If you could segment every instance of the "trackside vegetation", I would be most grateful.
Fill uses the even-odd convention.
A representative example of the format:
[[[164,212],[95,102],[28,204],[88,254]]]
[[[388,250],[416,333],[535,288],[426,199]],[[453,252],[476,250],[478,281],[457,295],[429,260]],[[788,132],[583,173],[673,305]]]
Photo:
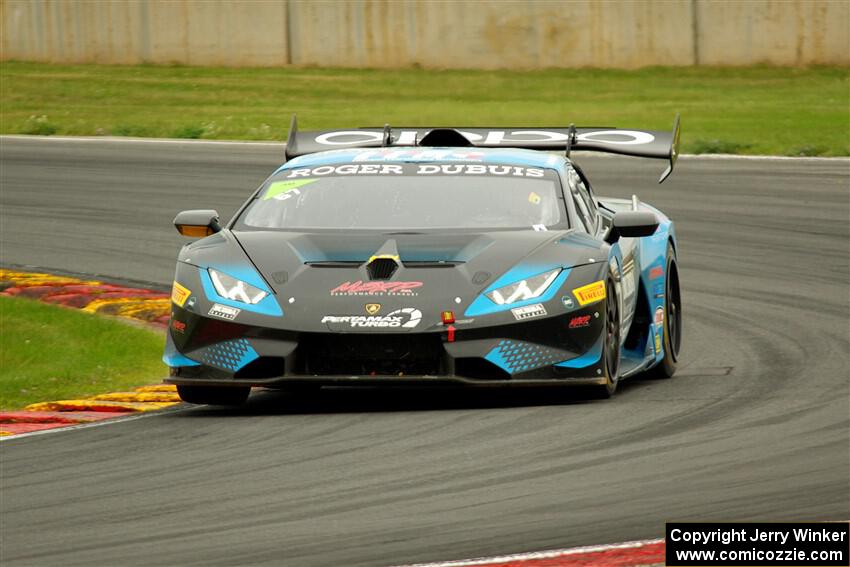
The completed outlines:
[[[125,322],[32,300],[0,296],[0,410],[20,409],[31,403],[64,399],[123,390],[160,381],[168,372],[160,359],[164,342],[163,334]]]
[[[315,68],[209,68],[174,66],[55,65],[3,61],[0,72],[0,134],[131,136],[284,141],[292,112],[297,112],[303,129],[393,125],[546,126],[584,125],[668,129],[676,112],[683,114],[683,153],[717,153],[840,156],[850,155],[850,70],[845,67],[780,68],[766,66],[739,68],[692,67],[648,68],[630,71],[593,69],[524,71],[319,69]]]

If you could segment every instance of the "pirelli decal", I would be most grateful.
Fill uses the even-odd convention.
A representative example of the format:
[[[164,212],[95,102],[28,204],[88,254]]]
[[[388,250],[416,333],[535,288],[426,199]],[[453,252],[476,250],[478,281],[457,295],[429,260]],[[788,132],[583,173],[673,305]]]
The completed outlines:
[[[572,290],[574,295],[578,301],[580,306],[583,306],[600,301],[606,298],[606,288],[604,280],[601,280]]]
[[[171,298],[173,303],[180,307],[183,307],[191,293],[189,289],[174,281],[173,285]]]

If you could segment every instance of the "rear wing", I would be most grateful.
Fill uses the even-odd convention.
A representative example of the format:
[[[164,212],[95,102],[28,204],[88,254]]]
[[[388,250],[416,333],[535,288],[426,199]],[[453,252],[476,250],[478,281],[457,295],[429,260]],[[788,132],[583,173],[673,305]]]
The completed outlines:
[[[293,116],[285,152],[286,160],[303,155],[335,149],[394,147],[454,147],[513,148],[539,150],[563,150],[568,157],[572,150],[592,151],[667,160],[668,166],[659,179],[660,184],[671,174],[679,153],[680,120],[677,114],[672,131],[653,131],[622,129],[606,127],[495,127],[393,127],[388,126],[361,128],[348,130],[298,131],[296,115]]]

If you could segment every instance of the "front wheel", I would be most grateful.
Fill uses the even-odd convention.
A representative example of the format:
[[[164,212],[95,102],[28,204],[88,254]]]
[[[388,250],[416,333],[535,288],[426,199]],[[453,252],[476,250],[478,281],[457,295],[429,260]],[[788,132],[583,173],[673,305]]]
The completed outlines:
[[[612,278],[610,276],[606,281],[606,314],[603,351],[603,368],[605,375],[605,384],[594,387],[593,396],[600,399],[608,399],[615,393],[619,380],[620,352],[620,327],[619,304]]]
[[[672,377],[676,370],[679,352],[682,339],[682,306],[677,263],[674,250],[668,242],[666,257],[666,280],[664,302],[664,321],[662,326],[664,354],[663,359],[654,367],[647,372],[647,376],[654,378],[667,378]]]
[[[243,404],[247,399],[250,393],[250,387],[221,387],[201,386],[177,385],[177,390],[178,394],[183,401],[194,404],[236,406]]]

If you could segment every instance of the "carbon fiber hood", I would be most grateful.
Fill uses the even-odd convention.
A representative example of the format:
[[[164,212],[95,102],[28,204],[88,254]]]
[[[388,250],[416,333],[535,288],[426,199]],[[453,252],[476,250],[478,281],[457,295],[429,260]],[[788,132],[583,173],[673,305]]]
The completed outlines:
[[[497,277],[525,259],[533,258],[570,266],[586,263],[590,249],[596,249],[598,245],[571,231],[546,232],[524,231],[502,231],[481,233],[431,234],[303,233],[274,231],[242,231],[233,233],[261,273],[277,292],[332,290],[340,283],[371,280],[365,266],[372,256],[389,250],[396,250],[401,264],[391,279],[402,281],[433,280],[432,288],[443,290],[454,296],[478,293]]]
[[[482,320],[470,311],[481,294],[505,279],[517,280],[558,267],[573,267],[589,263],[590,258],[604,258],[606,253],[599,250],[599,243],[585,234],[574,231],[507,231],[445,234],[307,233],[280,231],[225,231],[185,246],[180,255],[180,263],[205,268],[212,267],[252,283],[249,259],[275,293],[274,300],[285,312],[281,319],[251,314],[255,310],[239,304],[241,321],[312,332],[337,330],[330,322],[333,318],[368,314],[377,307],[381,314],[417,312],[421,318],[414,328],[418,331],[438,330],[441,326],[440,312],[451,309],[460,317],[476,317],[475,326],[505,324],[500,317],[487,317]],[[371,257],[389,250],[399,259],[389,279],[374,279],[366,268]],[[185,271],[184,282],[191,289],[200,289],[197,276]],[[199,307],[204,311],[210,308],[205,304]],[[351,327],[341,327],[338,331],[343,332]]]

